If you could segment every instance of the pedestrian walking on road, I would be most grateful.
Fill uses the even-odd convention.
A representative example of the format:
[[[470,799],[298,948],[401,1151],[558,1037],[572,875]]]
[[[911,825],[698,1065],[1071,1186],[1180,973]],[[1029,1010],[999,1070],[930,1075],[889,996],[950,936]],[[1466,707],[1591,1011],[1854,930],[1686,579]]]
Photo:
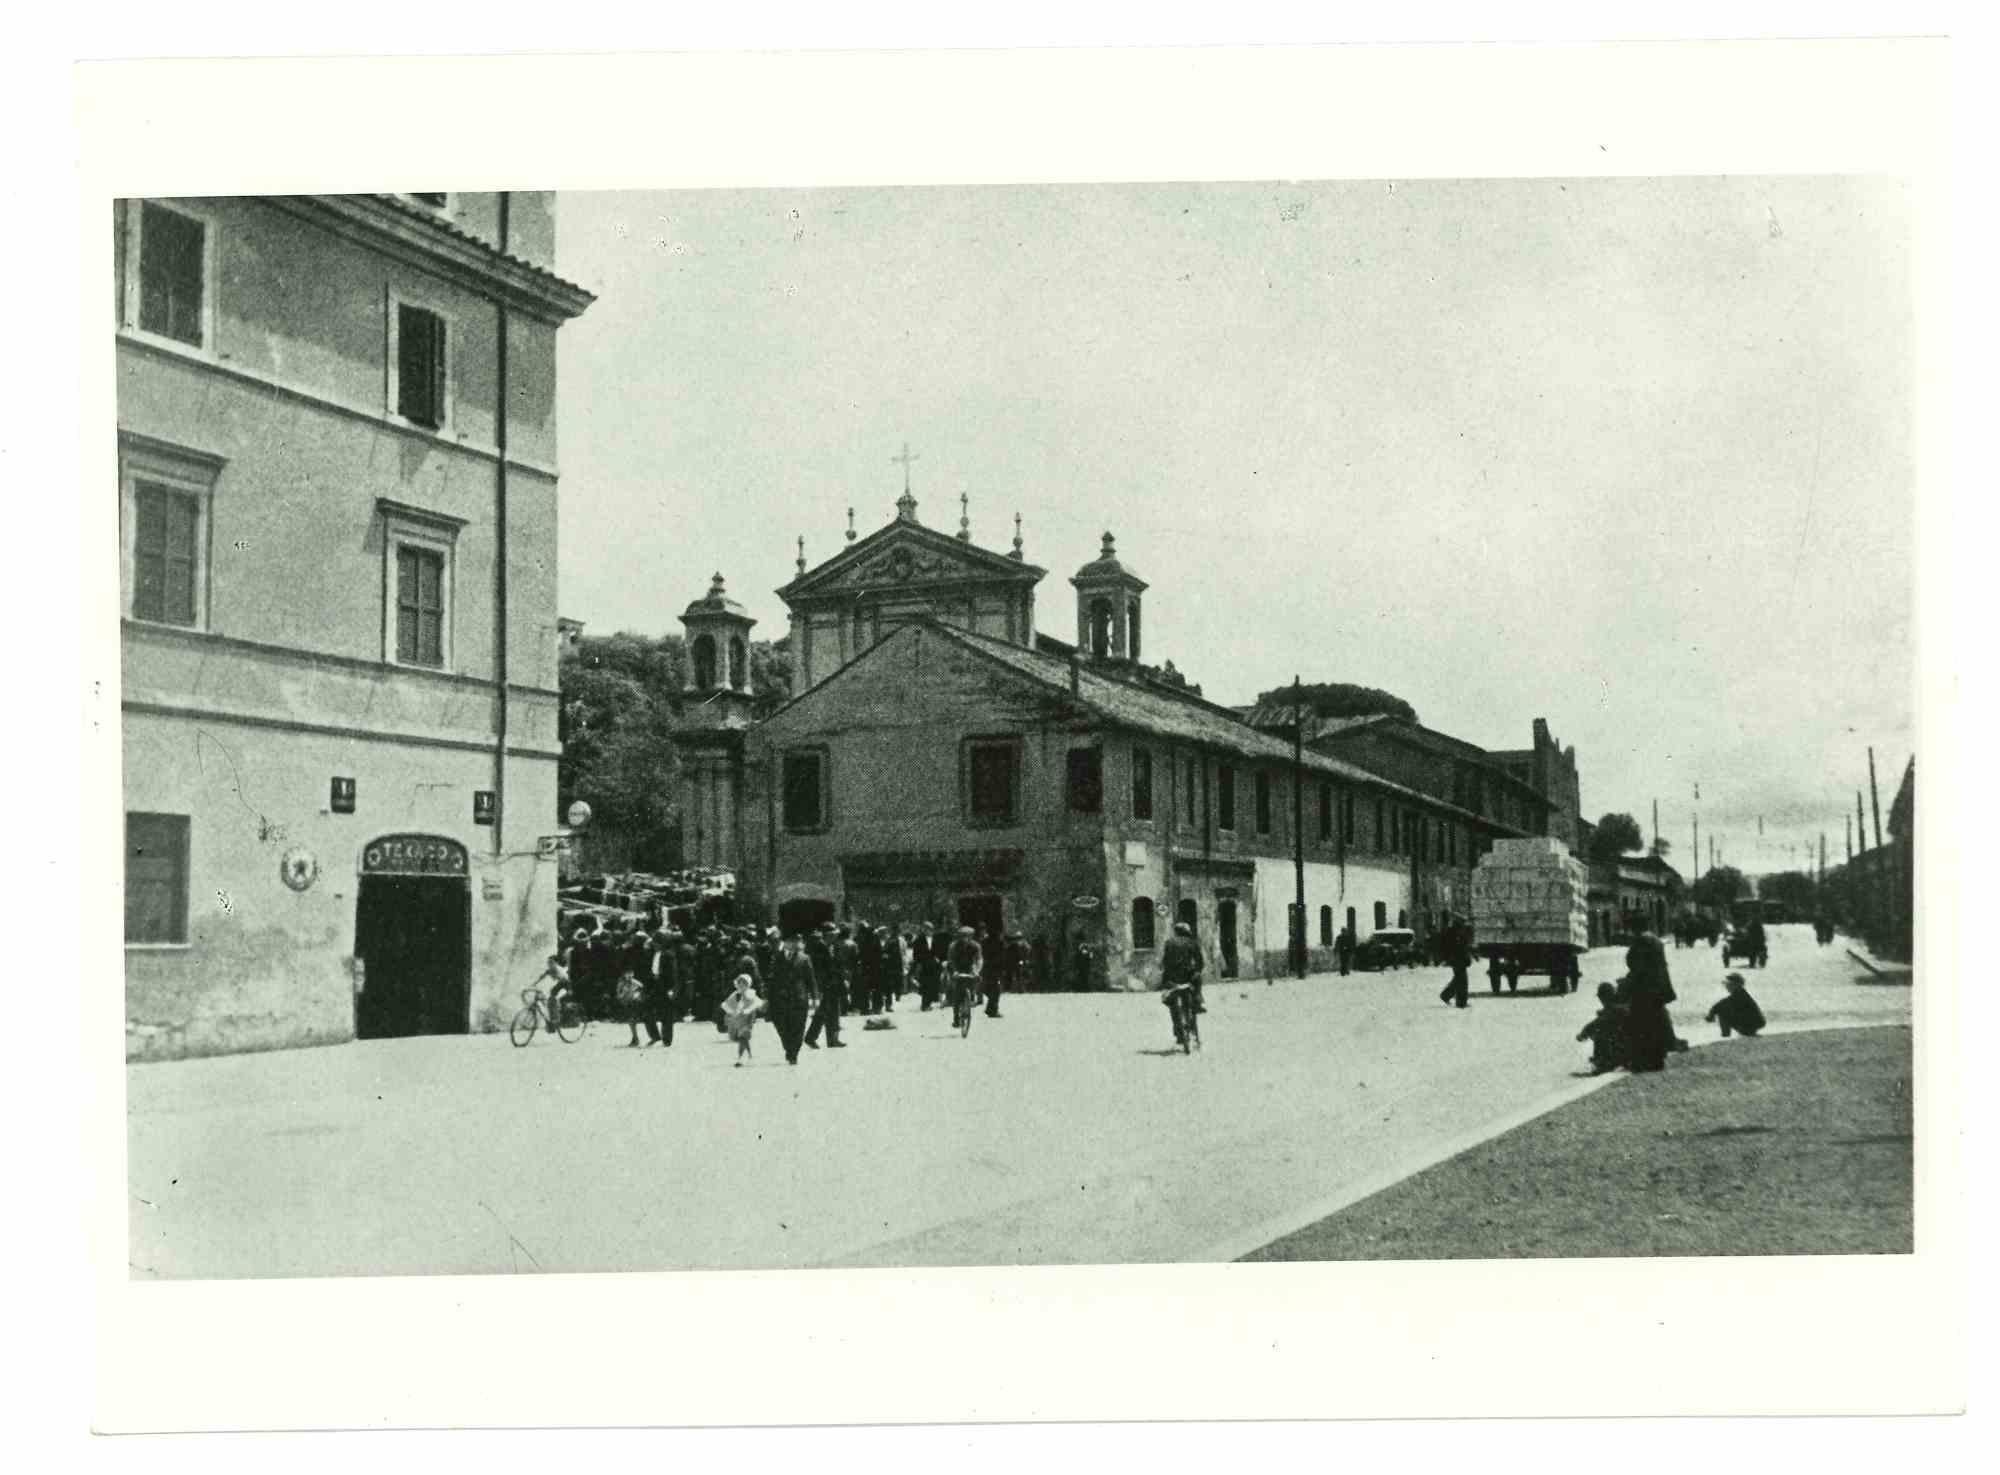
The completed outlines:
[[[735,979],[731,993],[725,999],[721,1007],[726,1033],[737,1043],[737,1058],[734,1063],[739,1068],[751,1055],[751,1040],[755,1020],[765,1005],[756,992],[749,974],[741,974]]]
[[[829,965],[822,973],[816,968],[818,991],[817,1006],[803,1040],[806,1048],[818,1050],[818,1037],[824,1030],[829,1048],[845,1048],[840,1036],[840,1023],[847,977],[842,968],[840,958],[834,949],[829,949]],[[853,946],[844,937],[834,947]]]
[[[785,938],[779,959],[767,986],[766,1012],[779,1035],[788,1063],[795,1065],[803,1039],[810,1004],[818,989],[817,974],[800,937],[795,934]]]
[[[644,978],[647,1012],[646,1029],[651,1042],[670,1048],[673,1043],[673,1033],[678,1014],[678,982],[673,932],[663,927],[657,934]]]
[[[1346,976],[1350,975],[1356,945],[1353,927],[1344,925],[1336,938],[1335,949],[1339,975]]]
[[[934,932],[933,924],[926,920],[912,946],[913,963],[917,971],[922,1011],[928,1011],[934,1007],[938,997],[946,944],[942,937]]]
[[[1472,960],[1472,931],[1461,919],[1453,915],[1445,928],[1441,940],[1444,960],[1451,969],[1451,976],[1440,995],[1441,1002],[1462,1009],[1469,1007],[1469,970]]]

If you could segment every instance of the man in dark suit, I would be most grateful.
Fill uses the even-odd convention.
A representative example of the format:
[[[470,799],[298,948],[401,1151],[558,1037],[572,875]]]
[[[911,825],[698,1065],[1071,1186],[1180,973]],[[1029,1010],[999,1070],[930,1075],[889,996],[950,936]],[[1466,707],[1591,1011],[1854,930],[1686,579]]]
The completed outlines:
[[[768,980],[767,1009],[769,1017],[780,1038],[788,1064],[796,1065],[811,1002],[819,987],[814,966],[799,937],[795,934],[785,939],[777,962]]]
[[[1468,972],[1472,959],[1472,930],[1460,917],[1452,916],[1444,929],[1441,941],[1444,960],[1451,969],[1451,976],[1440,996],[1441,1002],[1463,1009],[1468,1008],[1469,982]]]

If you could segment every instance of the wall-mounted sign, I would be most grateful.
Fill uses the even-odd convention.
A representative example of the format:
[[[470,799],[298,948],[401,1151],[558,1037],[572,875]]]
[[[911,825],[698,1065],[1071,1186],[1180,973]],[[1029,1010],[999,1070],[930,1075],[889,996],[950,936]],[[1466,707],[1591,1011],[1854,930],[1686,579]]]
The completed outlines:
[[[370,842],[361,853],[363,874],[465,877],[467,873],[467,851],[460,842],[440,837],[417,835],[391,835]]]
[[[356,809],[356,780],[351,777],[334,776],[331,780],[330,809],[333,814],[353,814]]]
[[[495,791],[478,790],[473,793],[473,818],[476,825],[494,825],[497,808],[497,796]]]
[[[573,838],[566,834],[538,836],[537,847],[538,856],[545,859],[555,859],[573,852]]]
[[[1080,912],[1088,912],[1098,910],[1102,904],[1101,899],[1094,895],[1080,895],[1073,898],[1072,905],[1074,909]]]
[[[498,877],[482,877],[481,892],[482,900],[492,902],[504,900],[504,881]]]
[[[304,892],[314,884],[319,874],[319,863],[312,851],[303,847],[294,847],[287,850],[281,858],[280,875],[282,882],[290,889],[296,892]]]

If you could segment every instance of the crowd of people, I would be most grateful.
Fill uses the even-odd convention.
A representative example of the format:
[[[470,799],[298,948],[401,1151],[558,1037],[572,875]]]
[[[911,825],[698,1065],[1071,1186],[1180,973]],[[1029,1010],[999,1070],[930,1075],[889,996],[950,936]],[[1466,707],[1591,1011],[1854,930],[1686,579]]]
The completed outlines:
[[[843,1048],[842,1019],[884,1017],[914,992],[922,1012],[946,1003],[953,976],[972,976],[989,1017],[1000,1018],[1001,997],[1020,988],[1032,965],[1031,949],[1020,933],[991,932],[983,943],[971,926],[951,928],[930,922],[889,925],[828,922],[784,935],[777,927],[711,924],[692,931],[638,917],[611,919],[593,916],[578,922],[556,959],[571,998],[586,1018],[626,1023],[630,1048],[672,1045],[677,1024],[704,1021],[738,1041],[738,1063],[750,1057],[755,1021],[766,1018],[776,1030],[788,1062],[796,1063],[800,1049]]]

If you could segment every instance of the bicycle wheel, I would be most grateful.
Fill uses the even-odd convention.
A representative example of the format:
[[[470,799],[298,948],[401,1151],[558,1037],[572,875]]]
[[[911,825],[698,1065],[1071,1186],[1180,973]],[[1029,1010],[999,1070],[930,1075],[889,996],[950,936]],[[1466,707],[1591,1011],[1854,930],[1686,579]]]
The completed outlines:
[[[509,1031],[512,1044],[518,1048],[527,1046],[534,1036],[539,1020],[539,1012],[534,1005],[525,1006],[516,1013],[511,1022]]]
[[[561,1041],[566,1044],[576,1042],[583,1034],[587,1023],[581,1010],[568,994],[558,994],[551,1004],[551,1027]]]

